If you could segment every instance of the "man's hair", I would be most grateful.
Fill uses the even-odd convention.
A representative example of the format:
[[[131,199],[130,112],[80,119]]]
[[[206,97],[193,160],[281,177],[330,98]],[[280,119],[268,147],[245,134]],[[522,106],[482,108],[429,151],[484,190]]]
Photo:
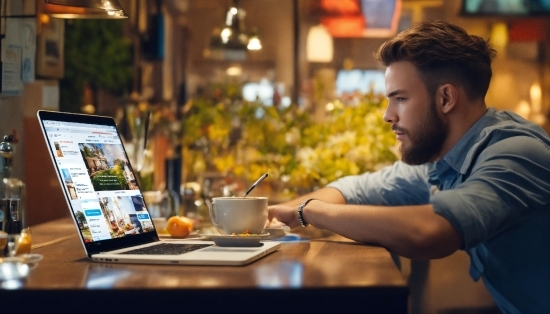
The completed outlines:
[[[461,27],[441,21],[424,22],[399,34],[381,45],[374,57],[386,67],[395,62],[402,61],[409,61],[416,67],[429,93],[434,94],[437,87],[447,83],[462,86],[465,90],[470,100],[484,98],[488,89],[492,74],[491,61],[496,55],[495,49],[485,40],[478,36],[470,35]]]

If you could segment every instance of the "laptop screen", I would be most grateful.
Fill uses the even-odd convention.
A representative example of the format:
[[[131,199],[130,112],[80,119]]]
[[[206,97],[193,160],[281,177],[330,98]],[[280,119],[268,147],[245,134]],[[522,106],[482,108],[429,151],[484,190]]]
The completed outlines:
[[[48,112],[42,111],[39,115],[46,140],[74,219],[88,253],[132,245],[157,239],[156,232],[131,165],[113,119],[104,117]],[[118,239],[121,241],[109,241]]]

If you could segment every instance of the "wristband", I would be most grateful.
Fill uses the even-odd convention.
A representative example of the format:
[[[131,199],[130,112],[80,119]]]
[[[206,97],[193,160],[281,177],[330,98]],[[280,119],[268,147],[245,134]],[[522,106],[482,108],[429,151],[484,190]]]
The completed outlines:
[[[298,208],[297,213],[297,217],[302,227],[306,227],[310,224],[306,222],[303,217],[303,210],[306,205],[311,201],[314,200],[318,200],[314,198],[312,198],[305,200]]]

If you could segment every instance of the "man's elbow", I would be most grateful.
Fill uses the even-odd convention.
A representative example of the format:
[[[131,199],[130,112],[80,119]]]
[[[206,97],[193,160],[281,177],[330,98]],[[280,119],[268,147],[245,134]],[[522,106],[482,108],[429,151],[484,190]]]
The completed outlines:
[[[411,250],[410,258],[415,259],[436,259],[445,257],[451,255],[461,247],[462,239],[456,230],[449,225],[427,227],[420,231],[413,239],[413,250]]]

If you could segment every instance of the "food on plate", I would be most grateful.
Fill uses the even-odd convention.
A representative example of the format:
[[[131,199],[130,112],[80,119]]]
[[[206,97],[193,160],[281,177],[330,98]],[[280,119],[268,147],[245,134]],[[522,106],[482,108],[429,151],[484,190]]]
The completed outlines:
[[[193,228],[193,220],[187,217],[181,216],[173,216],[168,219],[166,226],[166,231],[173,237],[182,238],[188,236],[192,232]]]
[[[244,232],[240,233],[233,233],[230,235],[235,236],[259,236],[259,234],[254,234],[249,231],[250,230],[245,230]]]

